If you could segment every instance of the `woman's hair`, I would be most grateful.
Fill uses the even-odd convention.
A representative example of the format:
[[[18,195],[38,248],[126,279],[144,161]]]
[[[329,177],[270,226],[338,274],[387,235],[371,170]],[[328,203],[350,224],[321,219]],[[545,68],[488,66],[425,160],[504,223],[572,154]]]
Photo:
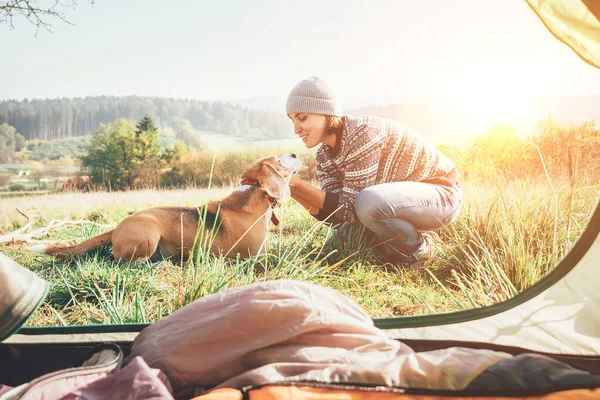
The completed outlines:
[[[342,117],[338,116],[336,116],[326,115],[326,126],[325,130],[326,134],[332,135],[336,135],[340,134],[343,130],[343,121]]]

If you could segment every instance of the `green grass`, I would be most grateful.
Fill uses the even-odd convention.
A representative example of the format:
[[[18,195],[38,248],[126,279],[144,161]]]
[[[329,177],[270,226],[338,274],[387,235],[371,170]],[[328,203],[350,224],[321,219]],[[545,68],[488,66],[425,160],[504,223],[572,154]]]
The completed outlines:
[[[455,223],[438,231],[442,239],[438,259],[425,270],[407,270],[379,264],[374,253],[355,236],[345,241],[345,245],[334,250],[322,247],[330,229],[309,216],[293,201],[282,203],[275,210],[282,224],[271,227],[267,256],[233,260],[216,257],[199,245],[188,263],[165,261],[129,265],[114,263],[107,248],[66,261],[54,260],[47,256],[29,253],[22,244],[0,245],[0,250],[51,282],[51,290],[45,302],[26,324],[33,326],[152,322],[196,299],[229,288],[272,279],[298,279],[333,288],[354,300],[374,317],[439,313],[482,306],[507,299],[534,283],[553,269],[582,233],[595,206],[600,187],[551,188],[548,182],[535,183],[500,179],[493,184],[485,186],[464,184],[465,199],[461,214]],[[162,205],[194,206],[228,195],[230,188],[206,190],[197,189],[164,191],[153,190],[106,193],[72,193],[13,199],[0,199],[0,230],[11,231],[25,224],[26,219],[16,212],[17,208],[35,220],[37,227],[44,226],[54,219],[84,219],[98,223],[70,226],[51,233],[42,240],[77,242],[109,229],[130,213],[148,207]]]

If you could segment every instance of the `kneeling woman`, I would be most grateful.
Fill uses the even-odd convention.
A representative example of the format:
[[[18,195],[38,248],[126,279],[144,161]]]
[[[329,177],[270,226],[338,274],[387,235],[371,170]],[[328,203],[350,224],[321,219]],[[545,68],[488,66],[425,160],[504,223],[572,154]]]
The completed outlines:
[[[316,155],[317,175],[321,190],[295,177],[290,182],[291,196],[318,219],[342,227],[337,231],[344,231],[346,227],[363,225],[376,242],[376,247],[389,263],[407,266],[423,266],[435,255],[433,231],[454,221],[460,212],[462,197],[457,170],[453,162],[427,142],[419,133],[396,121],[367,115],[355,117],[343,114],[341,106],[330,86],[319,77],[310,77],[297,84],[289,94],[286,106],[287,114],[293,122],[295,133],[309,149],[321,144]]]

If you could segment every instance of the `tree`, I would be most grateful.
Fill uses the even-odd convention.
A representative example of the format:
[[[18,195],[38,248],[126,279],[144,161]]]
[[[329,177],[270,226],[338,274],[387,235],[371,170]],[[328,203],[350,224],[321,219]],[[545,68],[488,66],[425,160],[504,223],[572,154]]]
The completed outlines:
[[[162,164],[160,157],[160,144],[159,140],[158,129],[151,118],[146,114],[142,120],[137,123],[135,133],[135,151],[132,158],[132,164],[130,185],[136,187],[141,187],[158,186],[159,180],[159,175]]]
[[[146,158],[140,163],[134,166],[133,170],[131,172],[131,186],[137,188],[159,187],[160,183],[160,174],[163,163],[161,159],[155,156],[151,156]]]
[[[90,178],[93,183],[104,185],[114,189],[123,189],[129,187],[131,183],[130,173],[133,168],[133,156],[135,153],[135,127],[133,122],[124,119],[120,119],[110,124],[101,124],[97,131],[92,135],[92,142],[87,155],[81,158],[83,166],[90,169]]]
[[[32,24],[36,27],[36,35],[40,28],[52,32],[52,21],[57,19],[68,24],[72,24],[66,19],[65,12],[68,9],[72,9],[76,8],[77,4],[75,0],[68,1],[62,0],[55,0],[41,4],[36,0],[0,0],[0,22],[8,25],[10,29],[14,29],[13,20],[18,17],[22,17]],[[95,4],[95,0],[89,0],[89,4]]]
[[[21,151],[24,146],[25,142],[24,138],[18,133],[14,127],[3,122],[0,126],[0,163],[5,163],[14,161],[14,153]]]
[[[136,126],[136,136],[138,136],[145,132],[154,133],[158,132],[158,128],[156,127],[152,118],[151,118],[146,114],[143,118],[143,119],[138,122]]]
[[[206,149],[207,145],[205,141],[201,138],[200,134],[195,130],[189,120],[179,117],[175,117],[173,118],[175,136],[186,144],[197,150],[201,151]]]
[[[172,163],[181,161],[181,159],[191,152],[192,152],[192,148],[188,147],[184,142],[180,141],[172,148],[166,150],[162,158],[164,159],[167,164],[172,164]]]
[[[153,121],[147,114],[142,120],[137,123],[135,132],[136,152],[134,155],[134,162],[142,162],[146,157],[153,156],[158,157],[160,154],[160,146],[158,134],[158,130]]]
[[[30,174],[29,179],[36,183],[39,190],[41,187],[41,179],[43,178],[45,169],[43,165],[36,161],[32,161],[31,164],[32,169]]]
[[[69,171],[65,170],[69,167],[75,166],[75,160],[68,156],[64,156],[57,160],[48,161],[45,165],[45,169],[46,175],[54,180],[54,187],[57,188],[60,178],[66,176],[70,175]]]
[[[544,159],[547,168],[552,176],[567,173],[573,181],[580,172],[591,178],[592,183],[597,183],[600,155],[600,130],[596,128],[595,121],[587,121],[577,125],[571,125],[567,127],[559,125],[551,114],[547,119],[538,123],[539,133],[534,139]]]
[[[104,185],[114,189],[124,189],[136,186],[143,186],[156,185],[162,164],[160,157],[160,148],[158,140],[158,131],[150,117],[145,117],[135,125],[132,121],[121,119],[109,124],[101,124],[99,129],[93,134],[92,142],[87,155],[81,158],[83,166],[90,169],[90,178],[93,183]]]
[[[163,162],[169,167],[168,170],[164,171],[161,176],[162,184],[166,186],[178,186],[186,183],[183,176],[182,165],[182,160],[197,152],[195,150],[187,146],[184,142],[180,141],[172,148],[167,149],[162,156]]]

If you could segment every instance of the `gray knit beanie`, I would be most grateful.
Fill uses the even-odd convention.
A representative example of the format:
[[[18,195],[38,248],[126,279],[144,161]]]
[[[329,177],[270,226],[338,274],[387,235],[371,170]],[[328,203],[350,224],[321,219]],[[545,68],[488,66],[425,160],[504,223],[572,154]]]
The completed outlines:
[[[305,79],[292,88],[288,96],[286,107],[286,113],[304,113],[337,116],[343,116],[342,108],[336,94],[333,90],[325,81],[318,77],[313,76]]]

